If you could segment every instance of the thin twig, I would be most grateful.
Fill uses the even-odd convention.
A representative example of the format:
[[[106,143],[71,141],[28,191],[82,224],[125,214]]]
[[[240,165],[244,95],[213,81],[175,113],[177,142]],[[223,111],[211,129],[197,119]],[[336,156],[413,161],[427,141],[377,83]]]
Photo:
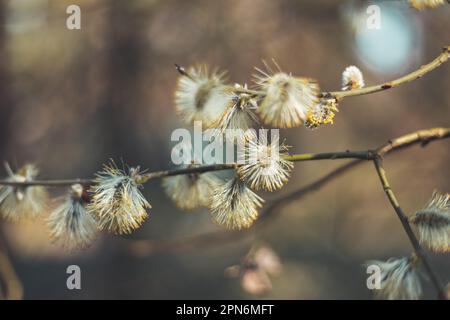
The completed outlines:
[[[228,170],[237,168],[241,164],[235,163],[231,163],[227,164],[223,164],[205,165],[193,166],[186,168],[167,170],[146,173],[142,175],[142,179],[143,183],[153,179],[185,174],[200,173],[215,171]],[[370,151],[345,151],[343,152],[311,153],[288,155],[284,159],[294,162],[321,160],[350,159],[354,159],[373,160]],[[19,182],[19,181],[0,180],[0,185],[18,186],[22,186],[22,187],[39,185],[51,187],[63,187],[75,184],[89,185],[94,183],[95,179],[70,179],[66,180],[36,180]]]
[[[320,95],[321,98],[328,98],[343,99],[344,97],[355,96],[370,94],[390,89],[415,80],[421,77],[437,68],[447,61],[450,57],[450,46],[444,46],[441,53],[434,60],[427,64],[420,67],[412,72],[397,79],[379,84],[362,88],[350,90],[338,91],[322,92]],[[245,93],[261,97],[265,97],[265,92],[243,88],[238,88],[230,87],[236,92]]]
[[[320,97],[341,99],[345,97],[352,96],[356,96],[374,93],[381,91],[387,90],[412,81],[422,77],[426,74],[437,68],[444,63],[450,58],[450,45],[443,48],[442,53],[429,63],[420,67],[420,68],[404,76],[394,80],[380,84],[353,90],[345,91],[323,92]]]
[[[365,151],[350,151],[336,152],[314,153],[297,154],[286,156],[285,159],[294,162],[322,160],[350,159],[373,160],[375,153],[383,155],[392,149],[405,148],[411,144],[420,143],[424,144],[436,139],[440,139],[450,136],[450,128],[430,128],[432,129],[421,130],[402,136],[392,140],[387,144],[374,151],[369,150]],[[166,170],[146,173],[143,177],[145,181],[164,177],[184,174],[199,173],[234,169],[238,167],[238,163],[224,164],[204,165],[178,169]],[[37,180],[21,182],[4,180],[0,180],[0,185],[21,186],[34,186],[39,185],[51,187],[62,187],[77,184],[89,185],[94,183],[94,179],[70,179],[68,180]]]
[[[386,172],[383,166],[383,161],[380,155],[373,160],[373,161],[381,183],[386,195],[395,211],[414,249],[416,256],[421,260],[428,275],[431,281],[435,287],[437,291],[440,298],[442,298],[446,295],[443,287],[436,274],[432,268],[428,260],[426,253],[420,245],[418,240],[413,231],[409,223],[408,218],[400,206],[398,201],[391,187],[387,177]]]

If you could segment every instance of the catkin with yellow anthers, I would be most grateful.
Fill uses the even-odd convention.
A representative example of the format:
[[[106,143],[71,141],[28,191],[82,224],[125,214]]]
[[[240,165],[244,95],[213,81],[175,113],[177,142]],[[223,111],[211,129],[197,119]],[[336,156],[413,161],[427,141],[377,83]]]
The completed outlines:
[[[249,184],[250,187],[257,190],[262,190],[273,191],[282,187],[288,180],[290,172],[293,167],[293,163],[283,158],[288,155],[287,152],[288,147],[284,145],[280,145],[278,138],[269,143],[263,143],[252,140],[246,145],[245,152],[245,163],[240,166],[237,170],[238,175]]]
[[[418,10],[431,9],[432,9],[445,4],[446,0],[409,0],[410,5],[416,9]]]
[[[410,258],[404,257],[402,258],[391,258],[385,262],[381,261],[370,261],[366,262],[366,266],[371,265],[375,265],[379,267],[381,272],[381,279],[380,288],[373,289],[376,298],[392,300],[415,300],[419,299],[422,293],[422,288],[419,276],[417,258]]]
[[[183,175],[178,175],[164,178],[162,183],[166,193],[179,208],[189,210],[201,207],[208,207],[211,202],[212,190],[218,186],[221,180],[212,173],[207,173],[200,174],[196,173]]]
[[[91,187],[92,199],[87,208],[89,212],[95,216],[98,222],[100,229],[107,230],[119,234],[131,233],[135,229],[139,228],[148,215],[146,210],[152,207],[139,190],[141,186],[142,177],[139,172],[139,168],[130,168],[128,174],[116,167],[113,162],[109,165],[105,165],[103,170],[96,175],[95,184]]]
[[[195,121],[201,121],[204,127],[209,127],[215,124],[222,113],[229,104],[231,98],[229,88],[224,83],[224,77],[225,73],[213,72],[210,74],[206,66],[194,67],[189,69],[186,75],[181,75],[178,82],[178,86],[175,92],[175,103],[177,113],[186,124],[191,124]]]
[[[305,122],[305,126],[310,129],[314,129],[322,125],[329,124],[333,124],[335,115],[338,111],[338,104],[335,98],[330,98],[328,99],[321,99],[320,103],[315,106],[314,108],[310,109],[307,115],[307,121]]]
[[[4,185],[0,187],[0,213],[6,220],[17,221],[28,218],[33,218],[45,211],[49,196],[44,186],[12,186]],[[25,165],[14,174],[7,164],[7,169],[9,177],[5,180],[13,182],[32,182],[38,174],[38,169],[32,164]]]
[[[70,190],[63,203],[62,203],[52,212],[47,221],[49,227],[51,231],[51,238],[55,241],[61,241],[64,247],[69,249],[84,248],[90,245],[96,237],[98,230],[97,223],[91,214],[85,208],[86,202],[84,198],[84,188],[79,183],[71,186]]]
[[[416,226],[418,230],[418,235],[420,243],[431,251],[436,252],[450,252],[450,196],[447,194],[441,194],[434,192],[431,198],[425,207],[421,210],[417,212],[410,218],[410,222]]]
[[[252,191],[242,180],[236,177],[217,187],[213,192],[212,201],[210,207],[211,215],[214,222],[229,229],[238,229],[247,228],[251,226],[258,216],[258,208],[262,206],[264,200]]]
[[[257,110],[258,113],[264,124],[280,128],[287,128],[299,126],[307,120],[307,112],[318,103],[319,86],[316,80],[308,78],[294,77],[289,74],[283,72],[267,73],[257,68],[260,74],[255,75],[255,81],[258,86],[260,91],[264,92],[264,96]]]

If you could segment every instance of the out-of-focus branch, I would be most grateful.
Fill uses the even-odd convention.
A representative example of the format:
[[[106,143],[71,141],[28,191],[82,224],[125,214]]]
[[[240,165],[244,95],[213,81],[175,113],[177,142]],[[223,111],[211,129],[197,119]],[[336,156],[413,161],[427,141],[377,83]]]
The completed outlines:
[[[443,52],[438,56],[434,60],[427,64],[422,66],[418,69],[400,78],[380,84],[352,90],[344,91],[324,92],[320,95],[325,98],[332,98],[341,99],[345,97],[362,95],[374,93],[381,91],[387,90],[412,81],[422,77],[426,74],[437,68],[447,61],[450,57],[450,46],[443,47]]]
[[[319,189],[328,183],[354,168],[368,159],[374,159],[403,149],[418,144],[425,146],[429,143],[435,140],[445,139],[450,137],[450,128],[431,128],[410,133],[391,140],[387,143],[372,151],[367,151],[366,157],[362,157],[337,168],[316,181],[271,202],[262,212],[260,217],[250,229],[238,231],[226,231],[222,230],[171,240],[140,240],[134,241],[129,244],[135,253],[141,256],[149,255],[158,252],[174,251],[195,248],[199,246],[203,247],[235,241],[239,240],[252,234],[255,229],[265,225],[267,220],[276,216],[284,206],[305,196]]]
[[[390,203],[394,209],[402,225],[404,230],[408,237],[414,249],[416,256],[421,260],[426,271],[432,283],[437,291],[440,298],[444,299],[445,295],[445,290],[431,266],[428,260],[426,253],[420,245],[418,240],[413,231],[409,223],[408,218],[401,208],[397,199],[388,180],[381,156],[374,158],[373,161],[380,180],[382,186]]]
[[[5,241],[0,234],[0,289],[4,289],[0,291],[0,299],[13,300],[19,300],[23,298],[23,290],[21,282],[15,271],[7,252]]]

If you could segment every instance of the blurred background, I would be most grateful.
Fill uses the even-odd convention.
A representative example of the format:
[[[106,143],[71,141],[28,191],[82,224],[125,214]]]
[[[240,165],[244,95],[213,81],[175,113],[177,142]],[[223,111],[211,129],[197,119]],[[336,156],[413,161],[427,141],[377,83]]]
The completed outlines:
[[[0,160],[10,162],[14,169],[27,162],[37,163],[44,179],[90,177],[110,158],[153,170],[170,169],[171,131],[182,126],[174,113],[173,94],[178,76],[172,63],[186,65],[202,63],[228,71],[229,81],[250,84],[254,66],[262,67],[262,60],[274,58],[283,69],[296,75],[318,78],[323,91],[341,89],[340,76],[345,67],[355,64],[363,71],[367,86],[398,77],[434,59],[444,45],[449,45],[450,6],[419,12],[410,8],[406,1],[248,0],[97,0],[11,0],[0,2]],[[177,209],[166,196],[157,180],[145,186],[144,194],[153,206],[149,218],[140,229],[128,236],[102,235],[89,250],[71,253],[50,242],[44,216],[37,221],[15,224],[1,221],[1,232],[27,299],[201,299],[228,299],[255,298],[242,290],[238,279],[227,279],[223,269],[239,262],[252,246],[247,239],[207,246],[198,245],[188,250],[150,252],[132,244],[141,240],[167,240],[219,230],[210,220],[206,210],[186,212]],[[259,234],[259,239],[273,248],[283,263],[283,272],[273,280],[273,290],[262,298],[287,299],[370,299],[363,263],[367,260],[409,255],[411,248],[398,220],[384,195],[371,164],[367,163],[335,180],[324,188],[285,207]],[[449,125],[450,107],[450,67],[448,63],[419,80],[382,93],[345,99],[333,124],[312,131],[303,127],[281,131],[294,152],[317,152],[374,148],[397,136],[420,129]],[[406,212],[412,213],[424,205],[435,189],[450,192],[449,141],[440,141],[423,148],[414,147],[388,157],[385,164],[393,186]],[[282,190],[272,194],[261,194],[268,202],[313,181],[345,162],[321,161],[297,164],[289,182]],[[68,290],[66,268],[72,264],[80,265],[82,272],[82,290]],[[66,9],[71,3],[81,7],[81,30],[67,30]],[[446,284],[450,279],[449,255],[433,255],[431,261]],[[367,6],[376,3],[381,9],[381,29],[367,29]],[[425,284],[425,298],[435,298],[433,287]],[[65,190],[51,190],[55,198]]]

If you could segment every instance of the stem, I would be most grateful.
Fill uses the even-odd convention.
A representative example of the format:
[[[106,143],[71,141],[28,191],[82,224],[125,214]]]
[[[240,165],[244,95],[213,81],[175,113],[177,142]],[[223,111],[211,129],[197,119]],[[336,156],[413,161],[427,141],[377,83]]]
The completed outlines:
[[[381,183],[384,190],[401,223],[403,228],[407,235],[412,245],[417,256],[422,262],[427,273],[431,281],[436,289],[438,293],[439,297],[444,297],[445,292],[443,287],[436,274],[433,270],[429,262],[425,252],[421,246],[410,225],[408,218],[401,208],[397,199],[389,183],[385,170],[383,166],[383,161],[380,155],[379,157],[375,157],[373,161]]]
[[[424,145],[434,140],[450,137],[450,128],[430,128],[432,129],[421,130],[390,140],[387,144],[380,147],[374,151],[369,150],[365,151],[348,151],[336,152],[314,153],[297,154],[286,156],[285,159],[293,162],[297,162],[321,160],[350,159],[369,160],[373,160],[377,154],[382,155],[396,149],[404,148],[414,144],[420,143]],[[185,168],[150,172],[143,175],[143,183],[153,179],[183,174],[199,173],[235,169],[240,166],[238,163],[224,164],[204,165]],[[67,180],[36,180],[23,182],[19,182],[4,180],[0,180],[0,185],[19,186],[34,186],[38,185],[50,187],[63,187],[75,184],[89,185],[95,183],[94,179],[71,179]]]
[[[294,162],[308,161],[317,160],[324,160],[347,159],[352,159],[369,160],[373,160],[373,153],[370,151],[346,151],[342,152],[334,152],[320,153],[298,154],[290,155],[283,158],[286,160]]]
[[[438,56],[434,60],[427,64],[422,66],[418,69],[404,76],[394,80],[380,84],[358,89],[351,90],[345,91],[323,92],[320,97],[330,98],[333,97],[337,99],[341,99],[345,97],[352,96],[357,96],[362,95],[369,94],[393,88],[403,84],[420,78],[426,74],[437,68],[444,63],[450,58],[450,46],[443,47],[443,52]]]
[[[345,151],[343,152],[311,153],[290,155],[283,158],[293,162],[298,162],[320,160],[351,159],[373,160],[373,153],[370,151]],[[159,171],[147,173],[142,175],[142,184],[152,179],[161,178],[171,176],[196,173],[202,173],[216,171],[235,169],[241,165],[237,163],[232,163],[228,164],[218,164],[197,166],[186,168]],[[89,185],[95,183],[94,179],[71,179],[66,180],[37,180],[21,182],[16,181],[0,180],[0,185],[19,186],[35,186],[60,187],[69,186],[75,184]]]

